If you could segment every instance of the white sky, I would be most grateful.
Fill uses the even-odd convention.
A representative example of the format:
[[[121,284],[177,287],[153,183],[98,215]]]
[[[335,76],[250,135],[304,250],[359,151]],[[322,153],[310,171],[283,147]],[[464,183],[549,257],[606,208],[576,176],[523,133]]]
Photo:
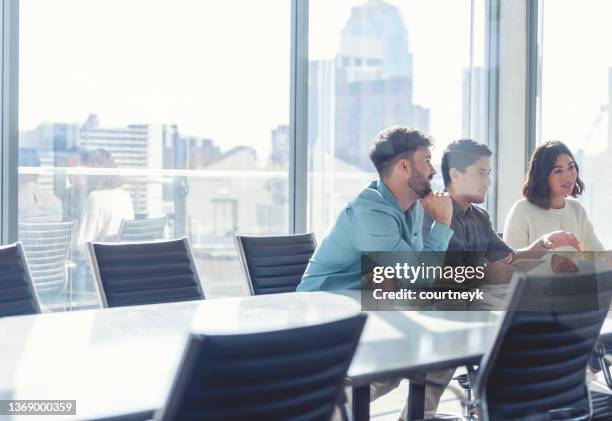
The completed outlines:
[[[181,133],[212,138],[224,149],[244,143],[256,147],[261,158],[269,152],[271,130],[280,124],[288,124],[289,96],[290,0],[241,1],[203,0],[22,0],[20,28],[20,128],[32,129],[42,122],[83,122],[89,113],[97,112],[102,126],[115,126],[133,123],[177,123]],[[414,56],[415,103],[431,109],[431,133],[442,143],[461,135],[462,69],[468,65],[469,45],[469,0],[400,0],[391,2],[401,9],[409,32],[410,48]],[[333,56],[337,50],[342,29],[353,5],[362,4],[364,0],[311,0],[310,24],[311,28],[310,54],[312,59]]]
[[[469,67],[469,44],[470,0],[387,0],[392,4],[399,8],[404,18],[404,23],[408,30],[409,46],[413,55],[414,93],[413,99],[415,103],[430,109],[431,131],[438,142],[442,144],[461,136],[462,124],[462,87],[463,69]],[[340,31],[349,17],[352,5],[364,4],[366,0],[311,0],[310,23],[311,27],[309,51],[311,58],[331,58],[338,51],[340,39]],[[480,62],[476,63],[482,65],[482,48],[477,53]],[[476,4],[483,5],[482,1],[476,0]]]
[[[269,147],[270,131],[280,124],[287,124],[289,107],[289,1],[266,0],[263,8],[261,2],[245,1],[236,2],[201,0],[22,0],[20,14],[20,125],[22,129],[32,129],[42,122],[83,122],[89,113],[97,112],[102,126],[123,125],[134,123],[177,123],[181,133],[212,138],[224,148],[242,144]]]
[[[134,123],[177,123],[181,133],[212,138],[225,149],[242,144],[254,145],[262,158],[269,152],[271,130],[280,124],[288,124],[289,98],[290,0],[243,1],[201,0],[22,0],[20,10],[20,128],[32,129],[42,122],[83,122],[90,112],[97,112],[103,125],[110,126]],[[575,147],[587,141],[589,153],[599,151],[606,143],[605,120],[591,130],[600,108],[608,102],[608,67],[612,66],[611,27],[612,3],[608,0],[587,0],[588,4],[577,8],[574,0],[545,0],[544,13],[542,139],[558,138]],[[400,8],[409,32],[410,48],[414,57],[414,101],[431,110],[431,132],[441,145],[461,135],[462,69],[469,65],[469,0],[391,0]],[[364,0],[311,0],[310,23],[310,58],[331,58],[338,49],[340,33],[354,5],[363,4]],[[482,45],[477,44],[476,65],[482,62]],[[477,11],[482,12],[482,0],[478,0]],[[479,24],[476,40],[483,29]]]
[[[565,141],[572,149],[584,148],[589,153],[596,153],[605,147],[607,140],[607,117],[603,118],[598,124],[593,125],[602,106],[608,104],[608,68],[612,66],[612,49],[609,44],[612,39],[612,26],[610,22],[612,15],[612,2],[608,0],[586,0],[578,3],[572,0],[545,0],[543,14],[544,23],[542,82],[542,141],[554,139]]]

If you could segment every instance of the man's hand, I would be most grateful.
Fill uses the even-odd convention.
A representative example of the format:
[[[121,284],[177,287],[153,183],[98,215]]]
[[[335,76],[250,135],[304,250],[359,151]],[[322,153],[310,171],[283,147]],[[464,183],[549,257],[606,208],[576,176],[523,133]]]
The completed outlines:
[[[555,249],[564,246],[570,246],[578,251],[582,250],[580,242],[572,233],[562,230],[552,232],[541,237],[540,243],[544,248],[549,249]]]
[[[485,278],[488,283],[495,284],[508,283],[510,280],[515,269],[510,263],[512,259],[512,254],[510,254],[505,258],[494,262],[488,263],[485,269]]]
[[[433,217],[436,222],[449,226],[451,222],[453,209],[450,197],[447,193],[433,192],[421,199],[421,203],[425,211],[426,211]]]
[[[574,273],[579,271],[577,265],[569,258],[565,256],[562,256],[558,254],[554,254],[551,259],[551,266],[554,273]]]

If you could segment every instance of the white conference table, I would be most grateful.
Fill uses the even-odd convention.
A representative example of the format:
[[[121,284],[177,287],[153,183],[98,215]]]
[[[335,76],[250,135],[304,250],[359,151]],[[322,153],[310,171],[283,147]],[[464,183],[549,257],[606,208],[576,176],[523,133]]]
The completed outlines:
[[[241,333],[297,327],[329,321],[355,314],[361,310],[359,291],[333,293],[320,292],[283,294],[210,300],[4,318],[0,319],[0,399],[57,399],[76,400],[77,415],[57,417],[52,419],[137,419],[164,404],[189,332],[212,333]],[[497,323],[502,315],[498,312],[418,311],[368,311],[368,320],[348,374],[354,390],[356,419],[366,419],[369,415],[369,382],[398,376],[408,377],[421,375],[428,371],[477,362],[495,337]],[[413,416],[422,414],[423,388],[418,385],[410,386],[416,403],[411,402]],[[0,416],[0,420],[51,420],[49,416],[30,416],[12,417]],[[612,334],[612,320],[607,320],[603,332]]]

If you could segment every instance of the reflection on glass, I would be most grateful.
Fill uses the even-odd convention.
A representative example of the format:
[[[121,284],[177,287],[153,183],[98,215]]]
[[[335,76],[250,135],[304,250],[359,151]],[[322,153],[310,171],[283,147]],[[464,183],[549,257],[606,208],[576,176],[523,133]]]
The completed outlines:
[[[395,124],[415,127],[431,134],[436,141],[434,161],[439,162],[445,144],[460,137],[469,137],[485,142],[485,73],[483,69],[484,33],[484,2],[436,0],[431,2],[367,0],[341,0],[331,3],[321,0],[310,0],[310,26],[318,29],[309,33],[309,134],[308,227],[320,238],[333,223],[339,212],[368,182],[377,177],[368,155],[371,140],[382,129]],[[432,182],[435,189],[442,190],[442,180],[440,176]]]
[[[609,24],[609,18],[612,13],[612,3],[605,0],[588,0],[578,9],[574,1],[562,0],[544,0],[543,6],[541,85],[541,110],[539,143],[554,140],[561,140],[573,151],[580,168],[580,176],[585,184],[585,191],[579,198],[601,242],[608,248],[612,248],[612,220],[609,216],[609,211],[612,207],[612,173],[608,167],[612,153],[612,52],[609,47],[609,40],[612,36],[612,28]],[[568,20],[576,24],[571,31],[566,30]]]
[[[45,310],[94,307],[99,304],[84,246],[89,241],[124,241],[128,239],[189,237],[207,297],[246,294],[246,288],[232,239],[238,233],[250,235],[286,234],[288,230],[289,94],[290,1],[272,0],[263,19],[253,20],[251,16],[261,16],[261,5],[250,2],[200,1],[94,0],[25,0],[20,3],[19,239],[24,243],[30,266],[37,266],[32,273]],[[152,230],[146,235],[124,235],[127,230]],[[54,267],[53,280],[45,277],[49,268]]]

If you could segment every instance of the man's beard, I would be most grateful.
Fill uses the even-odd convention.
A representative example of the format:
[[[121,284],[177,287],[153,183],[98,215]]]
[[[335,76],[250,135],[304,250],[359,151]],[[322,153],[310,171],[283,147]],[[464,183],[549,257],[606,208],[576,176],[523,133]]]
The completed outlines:
[[[408,180],[408,185],[415,193],[419,198],[423,198],[432,192],[430,181],[433,178],[431,177],[428,179],[423,175],[419,172],[413,171]]]

